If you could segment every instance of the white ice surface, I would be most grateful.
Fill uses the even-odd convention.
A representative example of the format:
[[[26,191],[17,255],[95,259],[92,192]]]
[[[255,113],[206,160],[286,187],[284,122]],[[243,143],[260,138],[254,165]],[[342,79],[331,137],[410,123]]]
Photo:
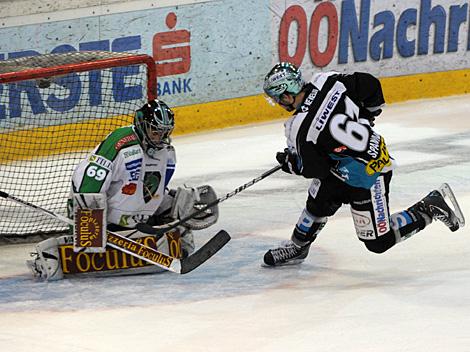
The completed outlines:
[[[203,241],[223,227],[234,239],[212,259],[192,273],[182,276],[170,273],[95,279],[68,279],[58,282],[45,283],[32,280],[24,264],[33,245],[12,245],[0,247],[0,351],[68,352],[109,351],[258,351],[275,352],[332,351],[391,352],[470,351],[470,232],[468,227],[451,234],[441,223],[434,223],[416,236],[381,255],[370,253],[356,237],[348,207],[344,207],[330,220],[312,248],[306,261],[300,266],[269,269],[259,267],[266,250],[289,236],[306,199],[307,180],[278,172],[220,205],[221,219],[213,228],[196,234],[197,241]],[[397,211],[412,204],[444,181],[451,184],[467,217],[470,217],[470,95],[388,106],[377,122],[377,130],[385,136],[391,153],[400,164],[392,180],[391,209]],[[222,196],[275,166],[274,154],[284,146],[282,121],[198,135],[175,138],[179,164],[172,185],[210,183]]]

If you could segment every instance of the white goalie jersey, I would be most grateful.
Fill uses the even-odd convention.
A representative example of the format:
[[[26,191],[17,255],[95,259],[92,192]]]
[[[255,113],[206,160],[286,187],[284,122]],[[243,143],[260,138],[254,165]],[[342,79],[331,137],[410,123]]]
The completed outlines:
[[[132,228],[139,222],[145,222],[159,208],[167,194],[166,188],[174,172],[176,160],[174,149],[170,144],[157,151],[151,158],[144,152],[134,131],[132,126],[126,126],[114,131],[99,145],[95,148],[91,154],[76,167],[72,177],[72,192],[77,193],[102,193],[106,195],[107,201],[107,222],[125,227]]]

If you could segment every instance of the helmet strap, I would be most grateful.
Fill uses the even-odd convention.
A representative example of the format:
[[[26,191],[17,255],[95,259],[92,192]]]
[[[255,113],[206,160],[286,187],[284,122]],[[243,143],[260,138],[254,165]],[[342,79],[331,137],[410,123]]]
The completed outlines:
[[[286,110],[290,111],[294,111],[296,110],[295,106],[297,95],[294,95],[290,93],[284,93],[280,96],[288,94],[289,96],[293,98],[293,100],[291,104],[284,104],[282,99],[279,100],[278,104],[285,108]]]

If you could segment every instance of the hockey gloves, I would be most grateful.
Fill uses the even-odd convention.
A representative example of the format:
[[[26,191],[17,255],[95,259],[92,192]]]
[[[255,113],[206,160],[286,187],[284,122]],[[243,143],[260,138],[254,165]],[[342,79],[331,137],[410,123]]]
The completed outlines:
[[[360,119],[367,119],[371,127],[375,127],[375,118],[381,114],[382,112],[381,106],[377,106],[379,107],[367,107],[361,108],[360,113]]]
[[[283,152],[279,152],[275,155],[277,160],[281,166],[283,171],[291,174],[302,175],[302,171],[303,167],[302,165],[302,161],[298,155],[292,149],[285,148]]]

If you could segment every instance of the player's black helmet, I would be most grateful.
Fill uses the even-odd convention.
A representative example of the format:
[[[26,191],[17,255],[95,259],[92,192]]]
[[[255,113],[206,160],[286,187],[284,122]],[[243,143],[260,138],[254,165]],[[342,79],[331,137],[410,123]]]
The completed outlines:
[[[136,111],[134,122],[135,129],[142,143],[142,146],[146,152],[151,148],[154,149],[162,149],[165,145],[169,145],[171,142],[170,136],[174,128],[175,123],[174,114],[167,104],[160,100],[152,100]]]
[[[300,93],[305,84],[302,78],[301,72],[294,64],[287,62],[280,62],[273,67],[269,73],[265,77],[263,89],[266,94],[278,103],[283,93],[289,93],[295,96]]]

